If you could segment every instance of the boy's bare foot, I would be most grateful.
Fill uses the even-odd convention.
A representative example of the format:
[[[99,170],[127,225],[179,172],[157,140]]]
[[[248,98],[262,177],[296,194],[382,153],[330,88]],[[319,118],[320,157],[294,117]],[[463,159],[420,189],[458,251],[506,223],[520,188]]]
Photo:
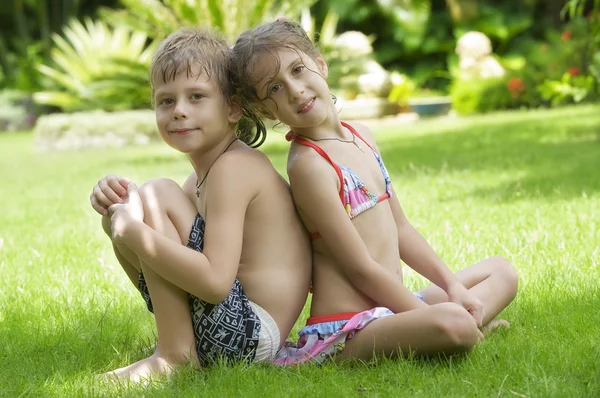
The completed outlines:
[[[170,363],[165,359],[155,354],[149,357],[122,368],[117,369],[100,375],[100,378],[106,380],[128,380],[137,383],[150,381],[151,378],[160,375],[170,374],[176,367],[180,366],[180,364],[174,363]]]
[[[510,328],[510,323],[503,319],[496,319],[491,321],[486,325],[482,328],[482,331],[487,334],[500,328]]]

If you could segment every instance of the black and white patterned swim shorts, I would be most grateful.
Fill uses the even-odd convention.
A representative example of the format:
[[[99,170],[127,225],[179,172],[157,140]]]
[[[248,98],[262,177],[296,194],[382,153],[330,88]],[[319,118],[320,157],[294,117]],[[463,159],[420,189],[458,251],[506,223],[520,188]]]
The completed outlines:
[[[261,322],[253,310],[240,282],[236,279],[228,296],[224,301],[218,304],[210,304],[190,294],[189,303],[198,357],[202,366],[207,366],[219,360],[238,362],[247,361],[251,362],[254,358],[258,344]],[[187,245],[190,248],[200,252],[203,250],[204,240],[205,222],[201,215],[197,214],[194,221]],[[139,272],[138,287],[150,311],[154,312],[151,300],[143,273]]]

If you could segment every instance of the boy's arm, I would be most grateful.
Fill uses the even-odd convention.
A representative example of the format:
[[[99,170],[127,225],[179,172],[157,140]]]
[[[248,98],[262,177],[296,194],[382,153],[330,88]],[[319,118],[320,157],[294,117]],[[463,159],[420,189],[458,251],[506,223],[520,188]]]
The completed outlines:
[[[117,228],[113,219],[113,235],[116,245],[124,245],[137,254],[143,263],[169,282],[209,303],[219,303],[227,297],[237,275],[241,254],[245,215],[248,205],[257,192],[254,182],[256,178],[251,178],[252,168],[249,160],[242,157],[225,154],[214,165],[208,178],[206,186],[211,188],[207,191],[207,210],[204,249],[202,253],[191,249],[155,231],[138,219],[128,219],[122,228]],[[129,203],[133,202],[131,191]]]
[[[297,158],[290,166],[288,170],[293,196],[297,207],[312,221],[337,262],[352,283],[363,293],[369,297],[379,305],[384,306],[397,313],[428,306],[413,295],[394,275],[372,259],[362,239],[349,218],[341,203],[337,189],[337,175],[329,164],[317,155],[306,154],[301,158]]]

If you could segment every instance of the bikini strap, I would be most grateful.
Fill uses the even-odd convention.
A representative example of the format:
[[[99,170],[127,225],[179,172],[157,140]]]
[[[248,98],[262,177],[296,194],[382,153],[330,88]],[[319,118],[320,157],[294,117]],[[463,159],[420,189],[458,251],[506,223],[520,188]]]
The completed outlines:
[[[301,145],[307,146],[312,148],[323,158],[331,164],[335,171],[338,177],[340,182],[340,186],[339,195],[343,204],[344,202],[344,188],[343,177],[341,169],[329,156],[323,149],[314,143],[297,136],[291,131],[286,134],[286,141],[293,141]]]
[[[373,151],[375,152],[374,148],[360,135],[356,129],[349,124],[343,121],[341,121],[341,124],[345,127],[349,129],[351,133],[358,137],[361,140]]]

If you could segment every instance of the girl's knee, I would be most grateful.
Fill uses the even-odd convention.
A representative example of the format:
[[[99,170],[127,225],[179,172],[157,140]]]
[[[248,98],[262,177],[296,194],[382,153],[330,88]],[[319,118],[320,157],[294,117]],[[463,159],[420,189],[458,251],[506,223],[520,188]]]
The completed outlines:
[[[501,257],[493,257],[494,261],[495,267],[494,271],[505,283],[509,291],[516,295],[516,293],[518,286],[518,276],[516,271],[511,262],[505,258]]]
[[[471,349],[477,341],[479,334],[479,330],[475,320],[468,311],[458,304],[452,303],[444,303],[436,305],[439,312],[435,317],[436,325],[441,333],[450,343],[455,351],[467,351]]]

